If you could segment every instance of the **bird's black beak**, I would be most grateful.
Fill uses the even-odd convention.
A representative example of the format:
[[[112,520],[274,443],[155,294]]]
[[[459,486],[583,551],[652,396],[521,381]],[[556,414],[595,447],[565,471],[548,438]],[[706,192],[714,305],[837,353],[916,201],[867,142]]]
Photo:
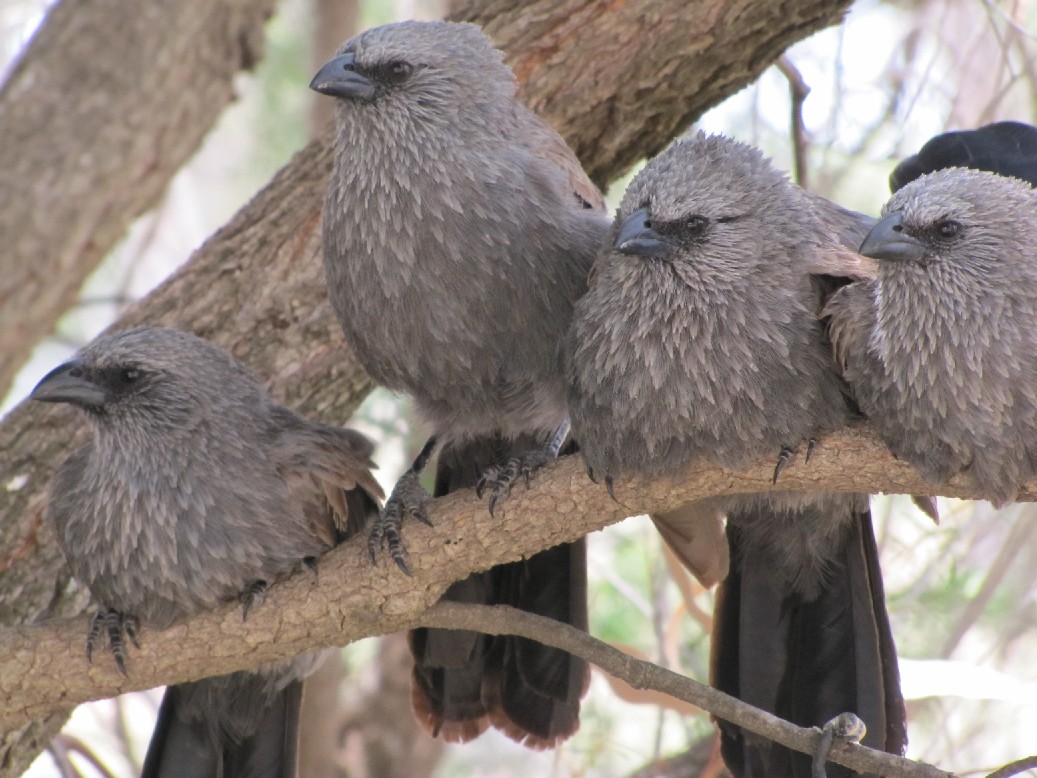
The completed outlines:
[[[101,408],[108,398],[105,389],[85,377],[82,363],[78,360],[72,360],[61,365],[51,371],[40,380],[30,395],[30,399],[44,402],[69,403],[83,407]]]
[[[923,243],[903,232],[903,215],[899,212],[894,212],[885,217],[872,228],[860,246],[859,254],[881,260],[908,261],[918,262],[924,259],[927,249]]]
[[[309,84],[310,89],[323,94],[339,98],[369,101],[375,97],[376,88],[373,82],[356,70],[355,55],[351,53],[345,53],[332,58],[318,71]]]
[[[648,258],[664,259],[672,254],[674,247],[666,238],[655,231],[650,226],[650,214],[648,208],[642,208],[629,215],[622,224],[614,240],[614,248],[624,254]]]

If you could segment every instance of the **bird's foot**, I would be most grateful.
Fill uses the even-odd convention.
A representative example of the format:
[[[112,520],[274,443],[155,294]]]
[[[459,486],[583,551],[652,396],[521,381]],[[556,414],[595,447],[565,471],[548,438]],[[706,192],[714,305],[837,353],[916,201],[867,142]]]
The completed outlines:
[[[92,618],[86,642],[86,651],[88,663],[92,663],[93,652],[99,642],[107,644],[119,670],[124,676],[128,676],[126,668],[126,651],[124,636],[128,637],[133,646],[139,650],[139,621],[135,616],[123,614],[111,607],[105,610],[96,612]]]
[[[858,716],[851,712],[847,712],[838,715],[826,723],[821,729],[821,736],[812,761],[812,778],[826,778],[825,764],[833,744],[836,739],[851,743],[859,743],[866,734],[866,725]]]
[[[530,450],[510,459],[504,464],[490,467],[483,472],[476,485],[476,495],[481,498],[485,492],[489,490],[488,510],[492,516],[498,502],[509,494],[516,481],[522,477],[528,490],[534,473],[545,465],[555,460],[558,453],[549,446]]]
[[[400,535],[400,531],[404,516],[408,515],[419,520],[428,526],[432,526],[424,507],[432,500],[419,481],[418,474],[411,469],[400,478],[371,529],[368,540],[368,549],[372,563],[377,562],[378,553],[386,546],[392,559],[403,572],[410,576],[410,571],[405,560],[405,548]]]
[[[251,583],[247,589],[242,593],[240,597],[242,604],[242,620],[246,621],[249,613],[253,607],[262,603],[265,599],[269,586],[268,582],[264,580],[258,580]]]

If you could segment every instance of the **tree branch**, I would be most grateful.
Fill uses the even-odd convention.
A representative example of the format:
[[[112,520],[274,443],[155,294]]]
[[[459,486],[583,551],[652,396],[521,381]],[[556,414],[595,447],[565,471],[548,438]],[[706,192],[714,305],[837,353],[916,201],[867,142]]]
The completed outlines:
[[[678,478],[658,480],[624,479],[614,483],[619,503],[610,499],[605,488],[588,481],[580,457],[568,457],[543,471],[531,490],[517,489],[492,516],[470,490],[435,500],[430,511],[434,528],[409,523],[405,530],[413,578],[406,577],[387,561],[373,567],[366,559],[366,540],[361,538],[329,553],[320,563],[318,575],[304,573],[272,588],[264,604],[243,624],[238,603],[231,603],[160,632],[144,631],[141,650],[130,655],[130,678],[120,676],[111,660],[102,654],[88,670],[84,658],[85,618],[17,628],[0,631],[0,635],[0,729],[70,705],[134,690],[248,668],[315,648],[343,645],[354,640],[414,626],[450,583],[474,571],[529,556],[545,548],[576,539],[632,514],[664,512],[708,496],[780,490],[932,493],[965,498],[983,497],[959,478],[937,489],[927,484],[906,464],[893,458],[869,429],[861,427],[839,431],[823,440],[809,463],[794,461],[783,472],[778,484],[772,485],[773,457],[766,458],[741,474],[700,463]],[[1020,500],[1037,497],[1037,478],[1020,493]]]
[[[225,106],[234,98],[233,78],[239,71],[251,69],[263,55],[265,23],[276,0],[182,0],[149,4],[146,12],[137,0],[93,0],[90,4],[67,0],[54,6],[4,82],[0,97],[0,236],[4,235],[4,272],[0,277],[0,397],[33,348],[74,301],[84,280],[126,231],[133,220],[155,204],[171,178],[196,149]]]

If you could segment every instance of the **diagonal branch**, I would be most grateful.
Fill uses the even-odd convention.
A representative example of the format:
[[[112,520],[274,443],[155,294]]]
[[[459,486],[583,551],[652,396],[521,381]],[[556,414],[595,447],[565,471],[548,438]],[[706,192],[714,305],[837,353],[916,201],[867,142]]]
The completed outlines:
[[[193,154],[226,105],[234,99],[233,79],[239,71],[252,69],[263,53],[265,23],[276,0],[182,0],[149,4],[145,11],[137,0],[64,1],[55,4],[0,89],[0,235],[4,235],[4,272],[0,277],[0,396],[5,395],[15,374],[37,344],[74,301],[83,282],[135,219],[155,204],[172,176]]]
[[[809,463],[795,462],[785,469],[777,486],[771,484],[774,458],[766,458],[741,474],[703,463],[691,467],[682,478],[651,481],[636,479],[616,481],[615,492],[622,504],[611,499],[604,488],[587,480],[579,457],[569,457],[546,469],[530,490],[518,490],[491,515],[470,490],[436,500],[430,513],[434,528],[408,524],[406,532],[413,578],[405,577],[390,564],[370,565],[366,559],[363,539],[337,549],[322,559],[317,578],[304,572],[273,588],[262,606],[243,624],[238,604],[229,604],[160,632],[144,632],[142,649],[130,656],[130,678],[121,677],[104,655],[88,670],[82,654],[86,623],[82,618],[8,629],[0,634],[0,730],[69,705],[133,690],[247,668],[312,649],[340,645],[362,638],[414,626],[450,583],[471,573],[575,539],[633,514],[665,512],[694,500],[715,495],[782,490],[932,493],[969,498],[982,497],[959,478],[938,489],[924,483],[909,466],[893,458],[866,426],[829,435]],[[1019,495],[1023,500],[1037,497],[1037,478]]]

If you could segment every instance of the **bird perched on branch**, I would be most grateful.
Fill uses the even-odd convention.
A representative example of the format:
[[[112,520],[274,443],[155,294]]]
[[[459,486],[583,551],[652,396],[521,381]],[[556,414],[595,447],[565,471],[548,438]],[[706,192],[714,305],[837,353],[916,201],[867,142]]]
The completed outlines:
[[[919,177],[896,192],[883,208],[883,216],[860,245],[860,253],[879,261],[876,278],[848,285],[834,295],[826,309],[837,357],[861,407],[875,425],[894,454],[912,463],[928,479],[938,484],[962,472],[999,505],[1013,500],[1021,484],[1034,473],[1037,460],[1037,265],[1037,193],[1023,180],[953,167]]]
[[[246,610],[258,603],[269,584],[322,554],[376,513],[381,491],[370,472],[372,444],[360,433],[309,422],[271,400],[252,373],[230,355],[196,336],[172,329],[138,328],[101,337],[43,378],[30,396],[37,401],[71,404],[83,412],[93,428],[93,439],[73,452],[59,468],[51,486],[47,512],[74,577],[89,589],[98,607],[87,641],[88,657],[105,642],[121,672],[127,673],[127,639],[136,644],[139,628],[162,629],[183,618],[240,597]],[[168,687],[144,766],[144,778],[163,776],[294,776],[302,679],[315,667],[322,655],[311,654],[255,669]]]
[[[366,370],[385,387],[411,396],[433,436],[393,491],[372,539],[372,557],[385,541],[396,564],[408,569],[399,529],[404,516],[423,518],[426,496],[416,477],[439,444],[436,495],[475,485],[486,469],[506,461],[511,474],[490,484],[495,503],[501,484],[555,455],[566,431],[565,385],[559,345],[608,222],[601,196],[561,137],[517,100],[514,76],[480,28],[470,24],[402,22],[369,30],[346,42],[314,78],[310,87],[337,100],[337,132],[334,142],[334,168],[324,207],[324,260],[331,301],[349,343]],[[451,741],[469,741],[492,724],[530,747],[551,747],[574,732],[589,673],[583,660],[525,639],[440,630],[414,631],[414,708],[427,731]],[[471,577],[450,587],[445,597],[460,601],[510,604],[586,628],[585,549],[582,541]],[[529,459],[518,455],[548,441],[554,444]]]
[[[674,474],[699,457],[736,469],[769,452],[780,458],[774,477],[804,443],[852,418],[818,318],[823,289],[810,275],[831,261],[829,253],[849,253],[836,238],[862,234],[866,220],[795,187],[754,148],[722,137],[699,134],[682,139],[646,165],[627,189],[607,242],[596,261],[590,290],[577,304],[566,345],[573,430],[593,477],[609,482],[617,476]],[[906,742],[903,701],[866,495],[776,492],[712,501],[727,517],[732,569],[719,590],[713,651],[714,683],[722,690],[803,726],[822,725],[837,714],[854,711],[868,726],[866,744],[900,754]],[[721,723],[723,758],[736,776],[810,776],[810,759]]]

